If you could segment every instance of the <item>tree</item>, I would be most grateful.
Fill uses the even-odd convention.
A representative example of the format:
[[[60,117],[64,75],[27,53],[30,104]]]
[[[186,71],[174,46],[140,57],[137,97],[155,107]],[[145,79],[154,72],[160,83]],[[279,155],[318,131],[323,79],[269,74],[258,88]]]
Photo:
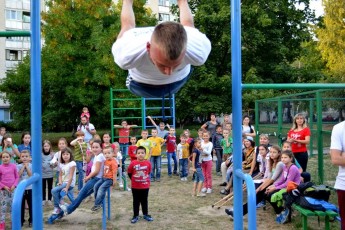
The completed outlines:
[[[317,31],[317,35],[319,40],[318,47],[321,52],[322,58],[326,61],[326,65],[331,78],[327,81],[336,82],[345,82],[345,64],[343,60],[345,59],[345,52],[344,54],[345,46],[345,20],[344,22],[345,14],[345,2],[342,0],[325,0],[323,1],[325,12],[323,23]]]
[[[242,78],[244,83],[279,83],[304,82],[305,77],[312,78],[306,70],[295,68],[290,64],[301,56],[301,44],[311,40],[311,35],[309,29],[309,23],[314,21],[314,15],[309,6],[309,0],[294,1],[278,0],[273,1],[253,0],[242,1],[242,64],[243,73]],[[180,119],[189,119],[193,116],[202,116],[211,112],[231,112],[231,65],[230,58],[231,54],[230,45],[230,8],[229,1],[216,0],[212,1],[200,0],[191,0],[192,9],[195,15],[195,26],[208,36],[212,44],[212,50],[208,60],[203,67],[196,68],[194,74],[189,82],[177,95],[177,113]],[[254,92],[248,90],[243,93],[243,109],[252,109],[254,100],[276,95],[275,92],[258,90]],[[296,8],[296,4],[305,4],[303,9]]]
[[[50,10],[41,16],[45,23],[42,29],[45,42],[42,52],[42,98],[43,114],[42,118],[44,130],[71,130],[72,126],[79,117],[82,107],[86,106],[90,109],[92,122],[98,127],[109,127],[110,110],[109,105],[109,87],[124,88],[126,73],[115,64],[111,52],[111,48],[120,29],[120,6],[114,6],[111,0],[77,0],[71,1],[51,0],[46,2]],[[30,115],[28,111],[29,105],[29,59],[26,59],[16,70],[9,73],[1,86],[1,91],[5,92],[11,105],[18,127],[25,128],[30,127],[29,119]],[[138,25],[155,24],[155,20],[143,6],[143,1],[134,4]]]

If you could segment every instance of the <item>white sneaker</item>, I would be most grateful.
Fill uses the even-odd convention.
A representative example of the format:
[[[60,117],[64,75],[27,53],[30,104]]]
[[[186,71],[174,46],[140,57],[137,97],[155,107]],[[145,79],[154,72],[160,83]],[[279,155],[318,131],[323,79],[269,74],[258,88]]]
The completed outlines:
[[[122,181],[120,184],[119,182],[119,187],[122,188],[124,187]]]
[[[202,188],[201,192],[204,193],[208,190],[206,188]]]
[[[52,213],[53,214],[59,214],[61,211],[61,209],[56,207],[54,207],[54,209]]]
[[[211,188],[207,188],[206,194],[207,193],[209,194],[212,193],[212,189]]]
[[[187,177],[184,177],[184,181],[188,181]]]
[[[183,177],[179,180],[184,181],[184,177]]]
[[[42,202],[42,206],[45,206],[46,202],[44,199]]]
[[[63,206],[61,203],[59,206],[62,211],[64,211],[64,215],[65,217],[68,213],[67,212],[67,207],[64,203]]]

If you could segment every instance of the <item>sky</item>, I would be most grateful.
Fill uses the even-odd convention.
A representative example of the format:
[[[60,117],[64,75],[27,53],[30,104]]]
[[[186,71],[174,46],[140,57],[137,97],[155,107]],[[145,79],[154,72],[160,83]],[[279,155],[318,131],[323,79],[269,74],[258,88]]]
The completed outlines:
[[[322,5],[322,0],[311,0],[310,3],[310,8],[316,11],[315,12],[316,17],[318,17],[324,14],[324,11]]]

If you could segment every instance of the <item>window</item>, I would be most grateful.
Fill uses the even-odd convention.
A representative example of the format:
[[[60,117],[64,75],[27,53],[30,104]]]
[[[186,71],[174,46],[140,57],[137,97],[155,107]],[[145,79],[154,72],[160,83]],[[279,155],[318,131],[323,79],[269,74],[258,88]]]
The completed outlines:
[[[11,20],[16,20],[21,21],[22,19],[22,13],[21,11],[11,10],[6,10],[6,19]]]
[[[22,60],[22,51],[14,50],[8,50],[7,48],[6,53],[6,60],[14,61],[18,61]]]
[[[159,21],[170,21],[170,15],[168,14],[159,13]]]
[[[4,121],[9,121],[13,120],[13,115],[10,111],[9,109],[4,109]]]
[[[30,23],[30,12],[23,12],[23,22]]]
[[[166,0],[159,0],[159,6],[166,6]]]

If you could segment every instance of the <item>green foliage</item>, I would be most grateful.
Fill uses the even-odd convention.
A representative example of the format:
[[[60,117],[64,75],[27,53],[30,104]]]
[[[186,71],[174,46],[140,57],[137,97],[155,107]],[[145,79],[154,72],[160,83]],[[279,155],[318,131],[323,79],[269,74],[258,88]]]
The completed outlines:
[[[46,2],[50,12],[43,13],[42,18],[45,23],[42,28],[45,44],[42,50],[42,100],[43,114],[42,119],[44,129],[57,131],[64,130],[70,130],[79,118],[82,107],[87,106],[91,114],[91,121],[97,127],[109,127],[109,87],[124,88],[127,73],[115,65],[111,51],[111,47],[120,29],[120,8],[114,5],[111,0],[76,0],[72,1],[52,0]],[[30,127],[29,118],[30,114],[29,109],[30,92],[29,81],[29,60],[25,60],[16,70],[9,73],[1,86],[1,91],[5,92],[10,103],[17,126],[26,129]],[[138,25],[148,24],[153,25],[156,20],[149,15],[143,6],[143,2],[136,2],[134,6],[136,13]]]
[[[325,15],[323,19],[323,25],[316,31],[319,39],[318,49],[321,51],[322,57],[325,60],[329,75],[330,75],[327,81],[334,82],[345,82],[345,64],[343,60],[345,59],[345,29],[344,31],[345,23],[344,19],[345,17],[345,2],[342,0],[324,0],[323,2],[325,9]]]

